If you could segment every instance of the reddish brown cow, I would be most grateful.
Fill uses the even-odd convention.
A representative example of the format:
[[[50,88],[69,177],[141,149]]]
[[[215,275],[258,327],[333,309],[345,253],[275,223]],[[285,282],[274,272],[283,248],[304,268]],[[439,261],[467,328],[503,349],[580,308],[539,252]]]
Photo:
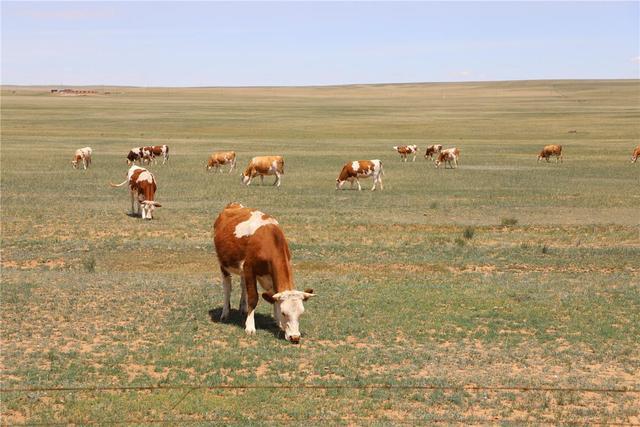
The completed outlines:
[[[631,162],[634,163],[637,161],[638,157],[640,157],[640,146],[639,144],[634,150],[632,154]]]
[[[441,163],[445,163],[445,170],[448,163],[451,168],[457,168],[460,155],[460,150],[455,147],[443,150],[439,153],[438,157],[434,162],[437,169]]]
[[[553,145],[548,145],[544,146],[537,159],[538,163],[543,157],[548,163],[551,156],[556,156],[556,164],[559,160],[562,164],[562,145],[551,144]]]
[[[437,157],[442,150],[443,146],[439,144],[434,144],[436,145],[431,145],[427,147],[424,157],[427,158],[431,158],[429,159],[434,160],[434,156],[436,156]]]
[[[284,234],[274,218],[255,209],[248,208],[238,203],[233,203],[226,206],[215,221],[213,233],[216,252],[220,266],[224,291],[224,301],[221,320],[227,320],[230,311],[231,273],[241,276],[241,290],[240,311],[246,314],[245,330],[248,335],[256,332],[254,314],[258,301],[257,282],[264,289],[263,298],[274,306],[274,317],[280,328],[285,334],[285,338],[294,344],[300,341],[299,319],[304,310],[303,302],[314,295],[313,290],[297,291],[294,286],[290,251]]]
[[[119,184],[109,184],[113,187],[120,187],[128,183],[130,188],[131,200],[131,215],[140,215],[140,209],[142,219],[152,219],[154,208],[163,206],[154,200],[157,187],[155,177],[146,169],[134,165],[129,169],[126,180]],[[137,212],[133,209],[136,201],[138,207]]]
[[[161,145],[157,146],[150,146],[142,147],[143,153],[147,156],[143,156],[143,160],[147,159],[150,164],[152,159],[156,165],[157,163],[157,157],[162,156],[163,160],[162,164],[164,165],[168,160],[169,156],[169,149],[168,145]]]
[[[281,182],[281,175],[284,174],[284,161],[282,156],[261,156],[252,158],[247,167],[241,176],[241,182],[246,185],[250,185],[251,181],[254,177],[259,175],[261,179],[261,186],[265,175],[276,175],[276,179],[273,185],[280,186]]]
[[[393,148],[399,153],[401,157],[401,161],[402,161],[406,162],[409,155],[413,154],[413,160],[411,161],[415,161],[417,153],[418,148],[417,145],[403,145],[399,146],[394,146]]]
[[[339,176],[336,180],[336,190],[341,189],[345,182],[349,180],[352,189],[354,181],[357,183],[359,192],[361,190],[361,186],[359,180],[361,178],[373,177],[373,184],[372,191],[375,191],[377,183],[382,191],[383,189],[382,176],[384,172],[381,161],[377,159],[372,160],[362,160],[350,162],[345,164],[342,169]]]
[[[235,167],[236,163],[236,154],[233,150],[229,152],[219,152],[211,154],[209,158],[206,166],[207,170],[215,169],[222,173],[222,165],[230,164],[229,174],[231,173]]]
[[[91,147],[85,147],[75,151],[74,157],[75,158],[71,161],[74,169],[78,168],[78,163],[82,162],[83,169],[87,169],[91,163],[92,157],[92,151]]]

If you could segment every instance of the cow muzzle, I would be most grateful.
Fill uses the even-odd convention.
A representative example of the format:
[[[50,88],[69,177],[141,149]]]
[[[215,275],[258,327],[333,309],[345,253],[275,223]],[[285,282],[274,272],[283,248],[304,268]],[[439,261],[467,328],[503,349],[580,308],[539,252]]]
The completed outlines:
[[[288,340],[293,344],[299,344],[300,342],[300,337],[299,335],[296,335],[288,337]]]

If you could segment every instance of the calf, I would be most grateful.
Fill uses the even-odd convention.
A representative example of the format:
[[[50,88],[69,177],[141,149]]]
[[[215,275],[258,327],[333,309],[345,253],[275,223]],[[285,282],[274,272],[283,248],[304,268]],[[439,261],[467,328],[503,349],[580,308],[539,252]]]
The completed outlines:
[[[119,184],[109,183],[113,187],[120,187],[128,183],[130,188],[131,200],[131,215],[141,215],[142,219],[152,220],[154,208],[163,206],[154,200],[157,187],[154,175],[146,169],[138,166],[132,165],[128,172],[126,180]],[[138,207],[137,212],[133,209],[136,201]]]
[[[638,145],[634,150],[632,155],[631,162],[631,163],[635,163],[640,155],[640,145]]]
[[[558,159],[562,164],[562,146],[553,144],[551,145],[546,145],[542,150],[538,156],[537,161],[539,162],[543,157],[548,163],[551,156],[556,156],[556,163],[558,163]]]
[[[92,151],[91,147],[85,147],[75,151],[74,157],[71,162],[74,169],[78,168],[78,163],[82,161],[83,169],[86,170],[91,163]]]
[[[254,314],[258,301],[257,282],[263,289],[262,297],[274,306],[274,317],[279,327],[285,334],[285,339],[293,343],[300,343],[299,319],[304,310],[303,302],[314,296],[313,290],[309,289],[303,292],[294,289],[290,250],[283,232],[274,218],[255,209],[248,208],[238,203],[233,203],[226,206],[215,221],[213,231],[215,248],[221,271],[224,290],[224,300],[221,321],[227,320],[230,311],[231,273],[240,276],[241,295],[240,304],[240,311],[246,315],[245,330],[247,334],[256,334]]]
[[[219,152],[211,154],[209,158],[206,166],[207,170],[215,169],[222,173],[222,165],[229,164],[230,166],[229,173],[231,173],[235,167],[236,163],[236,154],[233,150],[229,152]]]
[[[417,154],[417,145],[403,145],[401,146],[394,146],[393,148],[399,153],[401,157],[401,161],[402,161],[406,162],[409,155],[413,154],[413,160],[411,161],[415,161]]]
[[[445,163],[445,170],[448,163],[451,168],[457,168],[458,164],[458,160],[460,155],[460,152],[458,148],[453,147],[448,149],[442,150],[435,161],[436,168],[439,168],[440,163]]]
[[[357,182],[358,190],[361,191],[361,186],[359,180],[361,178],[373,177],[373,186],[371,190],[375,191],[377,183],[382,191],[383,189],[382,175],[384,175],[382,163],[379,159],[375,159],[373,160],[362,160],[350,162],[345,164],[342,169],[339,176],[336,180],[336,190],[341,189],[345,182],[348,181],[351,183],[351,188],[353,188],[353,182]]]
[[[261,156],[252,158],[247,167],[241,176],[241,182],[248,186],[255,176],[259,175],[261,180],[261,186],[263,183],[264,175],[275,175],[276,179],[273,185],[280,186],[281,182],[281,175],[284,174],[284,161],[282,156]]]
[[[436,145],[431,145],[427,147],[424,157],[429,158],[433,161],[434,160],[434,156],[437,157],[442,150],[443,146],[439,144],[434,144]]]

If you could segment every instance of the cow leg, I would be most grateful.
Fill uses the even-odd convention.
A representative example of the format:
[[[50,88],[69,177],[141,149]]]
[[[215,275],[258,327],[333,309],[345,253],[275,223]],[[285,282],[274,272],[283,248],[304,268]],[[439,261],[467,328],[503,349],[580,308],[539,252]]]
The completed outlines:
[[[241,296],[239,305],[239,309],[242,314],[246,316],[248,310],[247,309],[247,294],[245,282],[244,277],[241,276],[240,283],[241,281]]]
[[[130,213],[131,211],[131,215],[135,215],[134,206],[134,191],[132,190],[130,190],[131,202],[131,208]]]
[[[280,173],[276,171],[275,173],[276,175],[276,179],[273,185],[277,185],[275,186],[280,187],[281,175]]]
[[[383,185],[382,178],[381,174],[379,174],[377,180],[379,184],[381,192],[383,189]]]
[[[358,178],[356,176],[355,180],[357,184],[358,187],[358,191],[361,191],[362,189]]]
[[[350,180],[350,189],[352,190],[354,187],[354,180],[352,180],[354,179]]]
[[[415,153],[412,161],[413,162],[415,162],[416,158],[416,157]]]
[[[224,293],[223,307],[221,316],[219,321],[225,321],[229,317],[230,307],[230,298],[232,287],[231,277],[230,274],[221,268],[223,289]]]
[[[263,185],[264,175],[260,175],[261,183],[261,187]]]
[[[256,333],[254,314],[258,301],[257,285],[255,276],[251,268],[245,265],[243,273],[247,295],[247,315],[245,323],[245,332],[250,335]]]

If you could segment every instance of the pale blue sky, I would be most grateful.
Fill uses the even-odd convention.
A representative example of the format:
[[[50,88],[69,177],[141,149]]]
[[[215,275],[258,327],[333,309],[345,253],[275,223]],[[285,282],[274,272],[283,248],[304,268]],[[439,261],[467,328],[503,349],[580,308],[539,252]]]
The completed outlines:
[[[601,79],[640,78],[640,2],[630,2],[288,2],[20,2],[2,1],[2,75],[2,84],[27,84],[177,86],[318,85],[356,83],[547,79]]]

